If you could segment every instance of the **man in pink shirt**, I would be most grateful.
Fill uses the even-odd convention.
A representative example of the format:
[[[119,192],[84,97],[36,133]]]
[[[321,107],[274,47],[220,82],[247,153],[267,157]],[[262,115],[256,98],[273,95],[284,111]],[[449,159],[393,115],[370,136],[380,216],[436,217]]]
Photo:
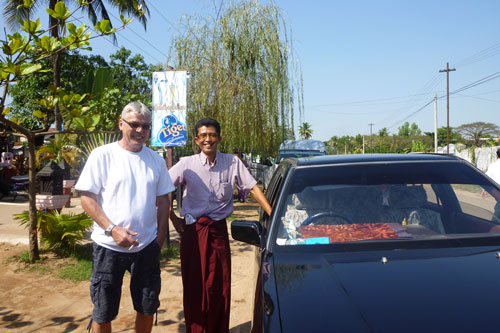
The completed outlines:
[[[201,150],[199,154],[183,158],[168,171],[174,185],[184,185],[181,214],[185,218],[180,218],[171,210],[170,217],[175,228],[181,234],[181,266],[183,285],[184,314],[186,323],[186,332],[229,332],[231,265],[229,242],[226,219],[233,212],[233,190],[235,184],[250,192],[267,214],[271,214],[271,207],[264,194],[258,186],[256,181],[239,158],[233,155],[217,152],[217,148],[222,139],[220,133],[220,124],[212,118],[203,118],[196,123],[195,130],[197,134],[194,140]]]

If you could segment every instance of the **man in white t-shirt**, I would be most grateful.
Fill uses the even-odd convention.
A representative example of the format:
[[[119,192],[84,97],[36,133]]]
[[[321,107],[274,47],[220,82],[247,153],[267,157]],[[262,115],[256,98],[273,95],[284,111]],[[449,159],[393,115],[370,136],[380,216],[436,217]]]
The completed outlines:
[[[81,194],[82,207],[95,222],[91,237],[94,242],[93,255],[93,268],[90,287],[91,298],[94,305],[90,327],[93,332],[111,332],[111,322],[118,314],[123,276],[127,269],[131,275],[130,289],[136,315],[135,328],[137,332],[151,332],[154,314],[159,306],[159,296],[161,285],[159,260],[161,248],[165,240],[170,202],[167,195],[175,189],[170,179],[165,162],[156,152],[144,146],[144,142],[148,139],[151,127],[151,112],[142,102],[131,102],[123,109],[119,123],[122,137],[119,141],[95,148],[90,155],[75,187]]]
[[[498,149],[496,153],[497,160],[494,163],[490,164],[486,173],[489,177],[493,179],[497,184],[500,184],[500,149]],[[500,202],[496,202],[494,210],[494,215],[499,218],[500,218]]]
[[[494,163],[490,164],[486,173],[486,174],[496,182],[499,184],[500,184],[500,149],[498,149],[496,153],[497,160]]]

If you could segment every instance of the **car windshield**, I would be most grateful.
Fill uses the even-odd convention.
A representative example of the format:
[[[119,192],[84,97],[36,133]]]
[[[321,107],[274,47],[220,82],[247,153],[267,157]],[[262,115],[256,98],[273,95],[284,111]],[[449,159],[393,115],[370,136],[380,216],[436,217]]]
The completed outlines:
[[[283,246],[292,245],[304,245],[370,242],[387,242],[413,240],[453,239],[500,234],[500,191],[479,172],[464,162],[433,161],[429,162],[373,163],[299,167],[290,175],[291,179],[287,183],[278,217],[280,222],[275,235],[276,244]]]

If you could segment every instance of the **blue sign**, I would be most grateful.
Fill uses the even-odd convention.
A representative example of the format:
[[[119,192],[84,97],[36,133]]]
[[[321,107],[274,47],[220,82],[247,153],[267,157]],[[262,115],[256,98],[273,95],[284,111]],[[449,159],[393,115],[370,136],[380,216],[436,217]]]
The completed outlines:
[[[152,88],[153,106],[153,113],[151,137],[151,144],[156,147],[167,146],[185,146],[187,139],[186,113],[187,105],[187,83],[188,77],[186,71],[167,71],[163,72],[153,72]]]
[[[157,138],[157,142],[162,145],[169,146],[184,146],[187,140],[186,124],[182,122],[173,114],[168,114],[163,118],[162,122],[162,126],[158,133]]]

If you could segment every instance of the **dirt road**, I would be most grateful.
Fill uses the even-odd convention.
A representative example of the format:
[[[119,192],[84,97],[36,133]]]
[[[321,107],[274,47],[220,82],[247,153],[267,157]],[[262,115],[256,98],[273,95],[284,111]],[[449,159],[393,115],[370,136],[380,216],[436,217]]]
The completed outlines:
[[[18,263],[8,261],[7,259],[28,249],[27,245],[20,243],[15,245],[4,240],[9,236],[5,234],[8,224],[5,219],[5,206],[1,206],[2,212],[2,241],[0,245],[0,332],[84,332],[89,320],[92,307],[89,296],[89,281],[75,283],[60,279],[47,272],[43,273],[44,267],[53,268],[61,264],[62,260],[44,255],[45,262],[38,265],[39,269],[32,272],[21,270]],[[253,287],[252,279],[253,273],[254,247],[234,241],[230,235],[232,258],[232,292],[230,332],[250,332],[251,310],[253,299]],[[173,260],[162,267],[162,287],[158,317],[158,326],[153,327],[153,332],[185,332],[183,319],[182,300],[182,288],[179,260]],[[124,283],[120,312],[113,324],[113,332],[133,332],[135,313],[132,306],[128,288],[129,278],[127,273]],[[237,219],[257,219],[257,207],[256,203],[235,203],[235,215]],[[178,245],[178,234],[172,230],[171,237],[173,245]],[[12,238],[22,238],[20,235]]]

